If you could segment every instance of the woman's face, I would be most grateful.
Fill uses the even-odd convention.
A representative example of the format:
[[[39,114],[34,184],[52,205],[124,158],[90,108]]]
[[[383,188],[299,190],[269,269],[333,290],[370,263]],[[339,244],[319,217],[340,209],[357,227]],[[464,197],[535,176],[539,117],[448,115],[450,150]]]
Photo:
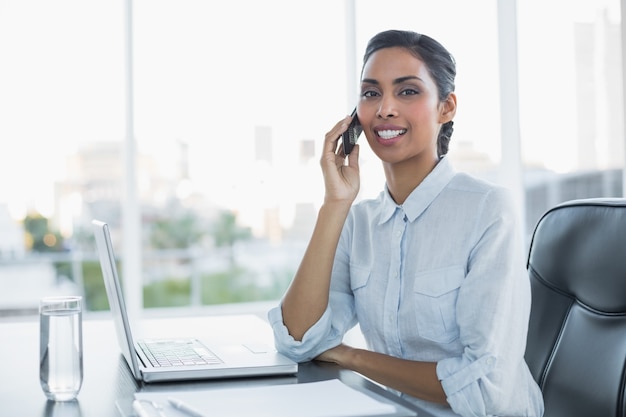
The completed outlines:
[[[358,105],[358,116],[371,148],[377,156],[386,163],[395,163],[413,159],[433,161],[437,159],[437,138],[441,125],[451,119],[454,113],[449,111],[453,103],[440,101],[438,97],[438,89],[425,64],[405,48],[393,47],[379,50],[372,54],[364,66],[362,74],[360,99]]]

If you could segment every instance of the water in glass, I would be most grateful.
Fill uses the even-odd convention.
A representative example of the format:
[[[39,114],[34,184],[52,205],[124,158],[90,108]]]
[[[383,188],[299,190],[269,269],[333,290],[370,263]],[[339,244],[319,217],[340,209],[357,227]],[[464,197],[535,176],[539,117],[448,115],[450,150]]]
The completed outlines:
[[[80,297],[76,300],[62,300],[58,299],[42,301],[40,308],[40,382],[44,392],[49,399],[56,401],[66,401],[74,399],[81,388],[83,375],[82,340],[82,315],[80,305]]]

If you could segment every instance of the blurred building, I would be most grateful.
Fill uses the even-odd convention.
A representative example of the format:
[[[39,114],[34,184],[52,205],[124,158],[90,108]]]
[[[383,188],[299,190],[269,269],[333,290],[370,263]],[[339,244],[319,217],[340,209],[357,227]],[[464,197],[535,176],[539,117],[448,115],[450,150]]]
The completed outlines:
[[[8,208],[6,204],[0,204],[0,259],[13,259],[23,257],[25,253],[25,233],[22,225],[16,222],[10,215]]]
[[[55,214],[52,220],[64,236],[72,236],[75,229],[87,227],[93,218],[104,219],[114,227],[121,223],[121,204],[124,194],[124,157],[123,143],[119,141],[86,143],[67,159],[66,179],[55,184]],[[139,201],[142,206],[151,207],[163,205],[179,191],[179,178],[165,178],[154,159],[144,154],[139,154],[137,164]],[[181,175],[187,172],[184,167],[179,167],[177,174]]]

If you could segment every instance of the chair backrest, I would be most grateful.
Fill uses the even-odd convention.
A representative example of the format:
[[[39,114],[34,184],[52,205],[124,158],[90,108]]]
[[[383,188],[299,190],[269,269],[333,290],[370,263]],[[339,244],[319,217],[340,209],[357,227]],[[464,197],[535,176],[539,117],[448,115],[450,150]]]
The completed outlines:
[[[527,266],[532,288],[532,303],[527,346],[525,356],[533,376],[542,390],[545,402],[545,417],[626,417],[626,199],[586,199],[566,202],[548,210],[537,223],[530,246]]]

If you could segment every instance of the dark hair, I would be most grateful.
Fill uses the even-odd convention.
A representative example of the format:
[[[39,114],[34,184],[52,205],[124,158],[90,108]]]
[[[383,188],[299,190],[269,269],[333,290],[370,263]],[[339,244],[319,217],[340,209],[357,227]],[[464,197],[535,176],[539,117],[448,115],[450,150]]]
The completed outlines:
[[[430,75],[436,83],[440,101],[445,101],[455,89],[456,63],[452,55],[438,42],[429,36],[410,31],[394,30],[388,30],[377,34],[368,42],[363,60],[363,66],[367,63],[372,54],[381,49],[393,47],[400,47],[405,48],[426,64]],[[438,157],[444,156],[448,151],[448,146],[453,130],[453,122],[450,121],[442,125],[437,139]]]

